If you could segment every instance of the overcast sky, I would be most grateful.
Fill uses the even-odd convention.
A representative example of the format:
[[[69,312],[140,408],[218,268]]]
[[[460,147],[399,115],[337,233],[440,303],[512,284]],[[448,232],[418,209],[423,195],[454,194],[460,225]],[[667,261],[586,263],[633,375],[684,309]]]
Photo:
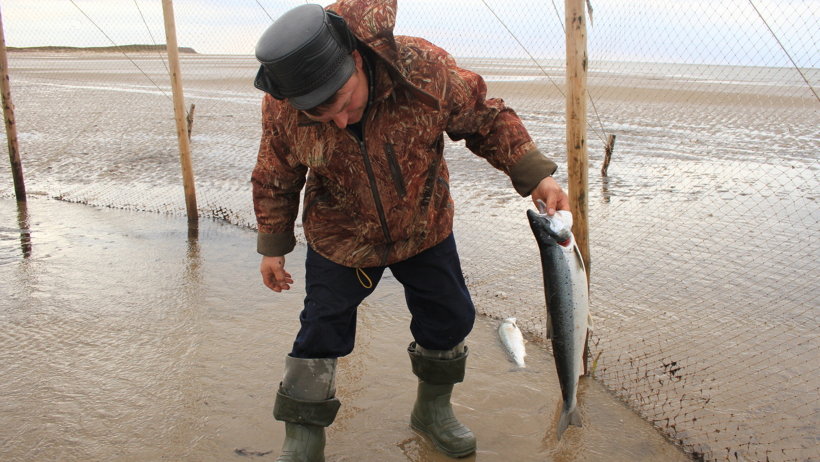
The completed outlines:
[[[695,63],[791,66],[777,39],[801,68],[820,68],[820,0],[591,0],[594,21],[588,28],[589,56],[602,60],[652,61]],[[541,58],[563,59],[564,41],[562,26],[564,0],[399,0],[397,33],[422,36],[444,47],[457,56],[486,56],[525,57],[528,53]],[[104,46],[140,43],[165,43],[161,0],[73,0],[4,0],[1,5],[7,45],[18,47],[52,45],[83,46]],[[304,1],[283,0],[174,0],[179,45],[210,54],[252,54],[257,39],[274,18]]]

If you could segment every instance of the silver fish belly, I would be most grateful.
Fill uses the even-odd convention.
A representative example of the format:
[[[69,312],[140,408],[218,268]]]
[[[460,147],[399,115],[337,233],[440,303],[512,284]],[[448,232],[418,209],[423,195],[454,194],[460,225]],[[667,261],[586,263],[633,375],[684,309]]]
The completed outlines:
[[[524,358],[526,354],[523,336],[516,323],[516,317],[504,319],[498,328],[499,336],[511,359],[515,362],[518,367],[526,367]]]
[[[562,230],[559,216],[550,217],[528,209],[527,216],[539,248],[543,274],[545,295],[553,353],[562,394],[563,404],[557,428],[557,435],[559,440],[569,424],[581,426],[581,418],[576,398],[579,377],[584,374],[584,357],[590,325],[587,278],[582,258],[572,235],[565,226]]]

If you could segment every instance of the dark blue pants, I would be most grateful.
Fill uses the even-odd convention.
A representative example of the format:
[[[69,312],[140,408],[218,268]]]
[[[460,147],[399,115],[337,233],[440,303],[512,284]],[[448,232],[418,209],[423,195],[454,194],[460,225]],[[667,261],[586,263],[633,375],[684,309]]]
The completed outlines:
[[[441,243],[409,259],[388,266],[393,275],[404,286],[406,302],[412,316],[410,330],[414,340],[426,349],[447,350],[462,342],[472,329],[475,317],[475,310],[464,280],[453,234]],[[308,248],[306,260],[306,296],[303,310],[300,315],[301,326],[290,355],[299,358],[332,358],[344,356],[352,352],[355,339],[357,309],[362,300],[372,293],[384,272],[385,267],[364,268],[367,278],[357,274],[357,270],[334,263]],[[365,288],[368,277],[373,284]]]

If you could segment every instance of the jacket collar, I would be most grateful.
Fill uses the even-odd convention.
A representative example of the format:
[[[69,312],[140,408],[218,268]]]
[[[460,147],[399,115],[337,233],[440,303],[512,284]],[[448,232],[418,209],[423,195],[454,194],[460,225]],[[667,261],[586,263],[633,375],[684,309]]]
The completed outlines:
[[[441,103],[438,98],[415,85],[407,79],[400,65],[398,47],[393,33],[396,18],[397,0],[340,0],[326,8],[341,15],[345,20],[352,33],[357,37],[361,44],[368,48],[378,60],[386,65],[388,77],[392,80],[391,85],[381,85],[384,77],[379,71],[380,66],[376,65],[377,83],[377,101],[384,98],[392,92],[397,85],[405,86],[423,103],[435,109],[440,109]]]

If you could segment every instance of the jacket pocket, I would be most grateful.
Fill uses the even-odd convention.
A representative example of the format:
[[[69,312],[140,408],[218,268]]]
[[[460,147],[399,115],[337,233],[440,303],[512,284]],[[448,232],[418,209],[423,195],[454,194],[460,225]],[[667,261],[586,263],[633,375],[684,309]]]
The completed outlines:
[[[396,157],[393,145],[390,143],[385,143],[385,152],[393,181],[399,197],[402,198],[406,195],[406,187],[403,175],[402,174],[401,168]]]
[[[432,198],[436,181],[440,178],[439,169],[443,156],[443,151],[442,147],[443,143],[443,135],[438,137],[435,143],[431,146],[433,157],[427,171],[424,185],[422,190],[420,203],[422,210],[426,210]]]
[[[450,197],[449,184],[443,177],[439,176],[437,179],[438,186],[436,189],[436,201],[439,208],[445,208],[450,207]]]

